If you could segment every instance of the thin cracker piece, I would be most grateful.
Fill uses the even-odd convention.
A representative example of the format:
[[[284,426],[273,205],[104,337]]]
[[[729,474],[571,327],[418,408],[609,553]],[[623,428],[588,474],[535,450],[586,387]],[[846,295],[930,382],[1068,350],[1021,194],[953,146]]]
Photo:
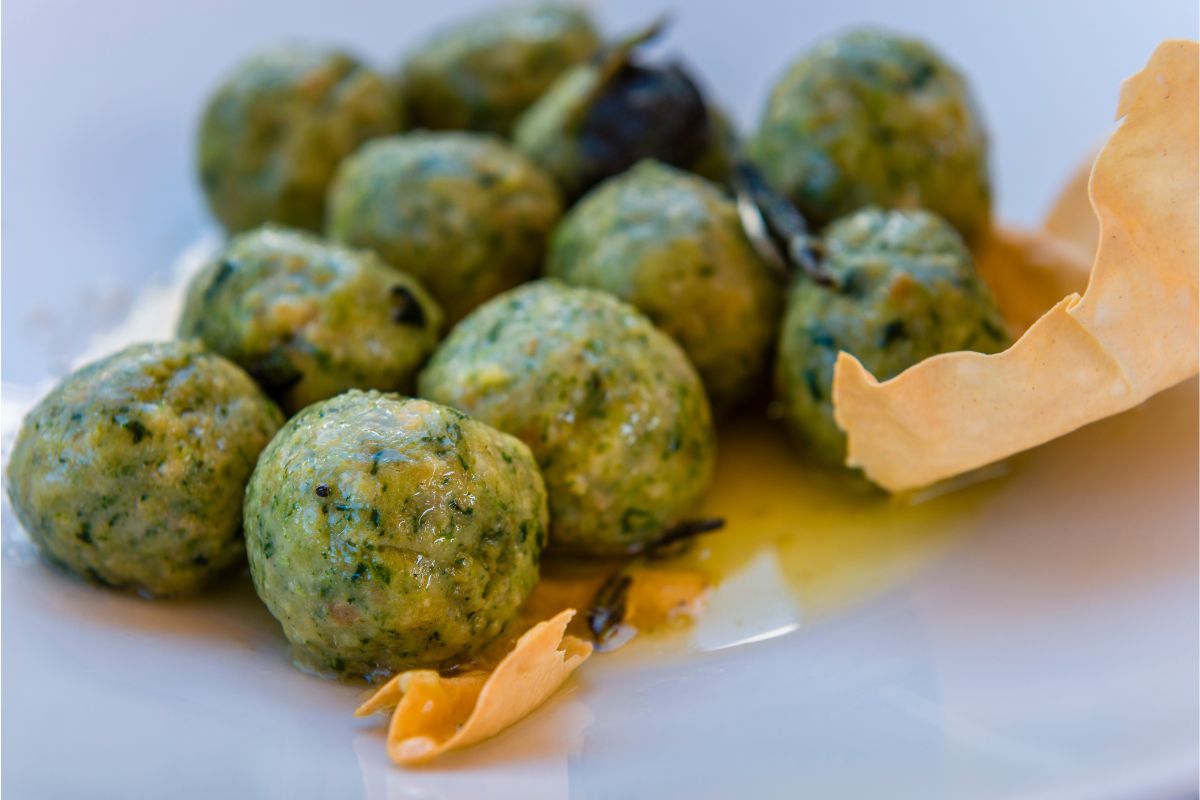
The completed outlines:
[[[1085,295],[1069,294],[1029,328],[1010,349],[992,356],[964,352],[944,354],[926,360],[881,384],[852,355],[839,353],[833,388],[835,417],[848,436],[847,465],[860,467],[870,479],[891,492],[912,489],[988,464],[1139,404],[1152,395],[1196,374],[1200,349],[1197,344],[1198,180],[1197,61],[1200,50],[1194,41],[1168,41],[1159,45],[1145,69],[1124,82],[1118,116],[1125,119],[1096,159],[1090,182],[1090,197],[1100,223],[1100,244]]]
[[[387,752],[394,762],[403,765],[426,763],[446,752],[483,741],[519,721],[545,702],[592,652],[591,644],[564,633],[576,610],[568,608],[550,619],[537,624],[519,638],[513,649],[491,673],[475,672],[446,678],[431,670],[411,670],[395,676],[355,711],[360,717],[394,706],[387,739]]]
[[[1024,332],[1045,313],[1046,309],[1068,294],[1081,292],[1086,288],[1091,268],[1091,257],[1078,247],[1043,231],[1027,231],[997,226],[987,235],[974,258],[979,274],[991,290],[1003,315],[1015,333]]]
[[[1099,237],[1099,227],[1097,218],[1091,206],[1088,188],[1095,157],[1078,167],[1060,193],[1043,222],[1043,230],[1059,240],[1077,246],[1087,257],[1089,262],[1094,259]]]

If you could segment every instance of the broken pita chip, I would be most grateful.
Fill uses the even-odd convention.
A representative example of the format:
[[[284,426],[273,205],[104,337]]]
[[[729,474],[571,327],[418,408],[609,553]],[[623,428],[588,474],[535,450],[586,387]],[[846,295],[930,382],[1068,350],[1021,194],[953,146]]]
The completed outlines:
[[[848,437],[847,463],[890,492],[912,489],[991,463],[1137,405],[1153,395],[1197,373],[1198,147],[1198,43],[1168,40],[1157,48],[1144,70],[1124,82],[1118,116],[1125,118],[1096,159],[1090,181],[1091,201],[1099,220],[1099,246],[1084,295],[1069,294],[1035,322],[1013,346],[1000,354],[950,353],[928,358],[886,382],[878,382],[851,354],[838,354],[833,389],[835,418]]]
[[[490,673],[478,671],[447,678],[432,670],[411,670],[395,676],[357,709],[356,715],[363,716],[394,707],[387,737],[387,754],[399,765],[423,764],[448,751],[458,749],[483,741],[522,719],[546,701],[591,653],[591,644],[564,633],[576,611],[568,609],[534,626],[518,639],[512,651]]]
[[[1065,295],[1085,291],[1091,267],[1089,257],[1078,247],[1042,231],[1024,231],[998,226],[988,234],[974,256],[979,274],[992,291],[1002,314],[1015,334],[1025,331]]]
[[[1087,258],[1089,265],[1095,255],[1099,238],[1099,223],[1090,201],[1088,189],[1094,158],[1079,166],[1059,195],[1043,223],[1043,230],[1060,241],[1075,246]]]

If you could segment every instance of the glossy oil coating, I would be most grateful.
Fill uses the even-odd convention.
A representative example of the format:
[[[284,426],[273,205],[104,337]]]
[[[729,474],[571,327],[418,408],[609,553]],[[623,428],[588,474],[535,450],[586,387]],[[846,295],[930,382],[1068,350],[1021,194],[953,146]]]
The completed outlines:
[[[829,38],[795,61],[774,86],[749,152],[770,181],[818,226],[870,204],[896,208],[924,207],[943,215],[970,241],[987,229],[991,203],[985,128],[965,80],[937,53],[922,42],[875,29],[857,29]]]
[[[760,261],[743,232],[735,204],[718,187],[701,178],[654,161],[644,161],[629,171],[609,180],[588,194],[569,212],[553,236],[546,267],[547,274],[570,284],[603,289],[633,304],[682,346],[704,381],[715,409],[728,409],[757,389],[767,369],[770,349],[777,331],[785,290]]]
[[[871,207],[839,220],[826,229],[827,268],[841,283],[840,288],[828,288],[799,277],[790,292],[782,329],[776,367],[776,386],[785,419],[805,449],[824,461],[841,464],[845,457],[845,437],[833,419],[831,395],[834,366],[839,351],[850,352],[883,381],[929,356],[963,349],[993,354],[1010,344],[1010,335],[990,291],[977,274],[969,251],[956,231],[940,217],[925,211],[884,211]]]
[[[552,547],[561,552],[599,555],[624,553],[641,548],[687,514],[710,482],[715,456],[715,437],[708,403],[698,375],[678,345],[631,306],[601,291],[568,287],[556,281],[542,279],[495,298],[458,324],[419,377],[419,394],[460,409],[523,440],[531,448],[546,479],[550,499]]]
[[[372,142],[344,163],[331,189],[329,235],[336,240],[373,250],[391,264],[421,280],[443,307],[452,323],[486,299],[537,275],[549,234],[561,214],[560,196],[550,178],[494,135],[420,132]]]
[[[369,138],[399,131],[403,122],[395,94],[384,78],[344,52],[303,45],[286,45],[261,50],[236,66],[211,96],[202,115],[197,154],[200,179],[213,214],[229,232],[245,231],[268,221],[318,231],[323,224],[326,189],[339,162]]]
[[[94,582],[135,589],[153,595],[177,595],[196,591],[243,558],[241,510],[244,490],[259,454],[281,424],[283,417],[245,372],[223,358],[205,351],[196,343],[166,342],[130,346],[69,376],[28,414],[16,441],[8,468],[7,489],[15,512],[32,539],[49,558]]]
[[[471,656],[500,633],[537,582],[547,523],[546,493],[533,458],[523,443],[449,408],[425,401],[375,392],[352,391],[309,407],[290,421],[263,454],[247,490],[245,508],[247,550],[256,590],[282,626],[300,665],[322,673],[362,676],[415,667],[442,667]]]
[[[413,127],[435,130],[454,129],[477,130],[507,135],[519,114],[535,101],[562,71],[589,58],[601,42],[588,12],[581,6],[540,2],[502,7],[480,13],[440,29],[408,55],[400,74],[401,93]]]
[[[269,225],[236,237],[189,285],[178,335],[202,339],[207,346],[242,365],[288,413],[351,388],[411,391],[416,372],[437,344],[443,319],[439,306],[415,279],[389,267],[371,252],[331,245],[310,234]]]

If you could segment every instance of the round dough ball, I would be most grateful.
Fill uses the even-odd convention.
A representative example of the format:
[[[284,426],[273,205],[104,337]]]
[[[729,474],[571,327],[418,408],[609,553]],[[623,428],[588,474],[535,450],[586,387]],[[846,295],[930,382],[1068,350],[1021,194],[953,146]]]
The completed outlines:
[[[765,375],[782,308],[783,291],[744,236],[735,203],[709,181],[657,162],[644,161],[629,171],[603,183],[572,208],[554,234],[547,260],[547,274],[570,284],[605,290],[636,306],[682,346],[703,379],[715,409],[728,409],[757,389]]]
[[[331,189],[329,233],[333,239],[374,250],[388,262],[423,281],[453,323],[483,301],[538,274],[548,237],[562,212],[559,196],[551,180],[500,140],[488,135],[460,133],[416,133],[372,142],[343,164]]]
[[[893,208],[925,207],[944,216],[968,241],[985,232],[989,224],[990,192],[985,128],[967,85],[959,73],[926,44],[879,30],[854,30],[826,40],[796,61],[774,86],[750,152],[774,187],[788,195],[813,224],[821,224],[870,204]]]
[[[198,143],[199,175],[212,212],[229,232],[244,231],[269,221],[319,232],[323,224],[326,190],[339,162],[367,139],[400,131],[402,122],[395,93],[381,76],[344,52],[291,44],[261,51],[236,66],[210,98],[203,114]]]
[[[562,71],[589,58],[599,48],[599,37],[585,8],[542,2],[487,10],[442,29],[411,53],[402,68],[400,80],[404,101],[414,127],[434,130],[455,129],[475,130],[507,135],[518,115],[535,101]]]
[[[8,467],[8,493],[18,520],[44,554],[73,572],[101,584],[135,589],[150,595],[176,595],[194,592],[243,558],[242,504],[245,487],[259,454],[283,421],[279,411],[240,368],[194,343],[168,342],[134,345],[71,374],[31,411],[23,422]]]
[[[311,403],[356,387],[409,392],[417,371],[437,344],[442,323],[442,311],[416,280],[388,266],[372,253],[331,245],[310,234],[267,225],[234,238],[222,253],[194,278],[188,290],[178,335],[202,339],[207,346],[243,366],[290,415]]]
[[[258,594],[281,624],[299,664],[316,672],[368,677],[414,667],[446,667],[476,654],[503,630],[536,585],[547,526],[546,492],[534,461],[524,444],[452,409],[422,400],[355,390],[311,406],[288,422],[263,455],[248,487],[245,504],[246,538],[251,571]]]
[[[513,290],[480,307],[453,330],[419,377],[419,394],[458,408],[523,440],[531,449],[545,477],[550,499],[552,548],[560,552],[613,556],[640,550],[685,516],[709,485],[715,459],[715,433],[701,380],[679,346],[633,307],[605,293],[544,279]]]
[[[1005,348],[1011,339],[990,291],[977,274],[970,254],[956,230],[940,217],[925,211],[886,211],[868,207],[826,228],[827,270],[840,280],[841,288],[828,288],[798,277],[789,297],[780,340],[776,373],[777,392],[782,403],[784,417],[802,445],[821,460],[841,465],[845,456],[845,437],[834,421],[831,396],[834,367],[839,350],[852,354],[880,380],[886,380],[925,358],[944,352],[964,350],[993,353]]]

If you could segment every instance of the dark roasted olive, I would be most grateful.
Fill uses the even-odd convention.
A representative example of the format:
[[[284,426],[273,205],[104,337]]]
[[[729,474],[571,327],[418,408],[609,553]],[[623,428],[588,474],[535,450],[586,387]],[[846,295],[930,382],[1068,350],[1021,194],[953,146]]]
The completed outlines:
[[[594,101],[580,128],[579,137],[578,192],[582,193],[607,177],[621,173],[645,157],[684,168],[702,156],[712,140],[712,129],[702,95],[687,73],[677,64],[659,68],[628,64],[619,70],[607,87]]]
[[[722,136],[699,88],[683,67],[676,63],[660,66],[642,63],[633,57],[635,48],[660,32],[659,24],[603,49],[590,62],[566,71],[518,121],[513,135],[516,148],[556,178],[567,200],[573,200],[604,179],[624,171],[642,159],[652,158],[674,166],[691,169],[714,179],[723,179],[724,166],[729,159],[715,156],[714,149],[727,148],[731,137]]]

